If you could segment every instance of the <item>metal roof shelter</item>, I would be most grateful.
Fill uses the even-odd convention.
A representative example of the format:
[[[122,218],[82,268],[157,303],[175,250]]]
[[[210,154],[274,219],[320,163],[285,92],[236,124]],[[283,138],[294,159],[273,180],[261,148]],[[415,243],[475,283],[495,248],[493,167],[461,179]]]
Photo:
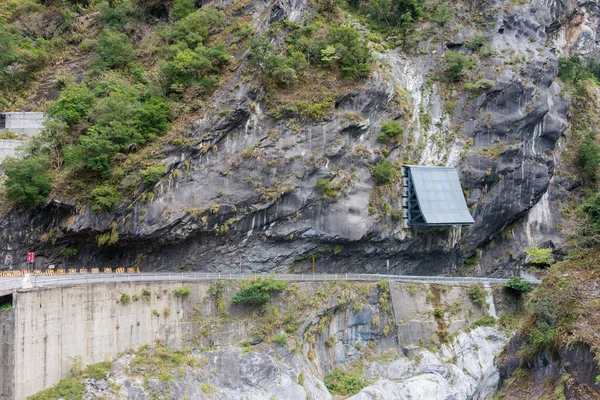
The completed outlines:
[[[408,226],[437,226],[472,225],[474,221],[468,209],[461,187],[456,169],[451,167],[404,166],[407,179],[407,190]]]

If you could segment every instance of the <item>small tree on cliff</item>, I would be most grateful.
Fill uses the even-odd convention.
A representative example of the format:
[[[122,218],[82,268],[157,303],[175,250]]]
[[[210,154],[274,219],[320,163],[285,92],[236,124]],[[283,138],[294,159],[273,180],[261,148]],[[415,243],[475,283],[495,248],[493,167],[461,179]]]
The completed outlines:
[[[2,164],[6,177],[5,185],[7,198],[17,204],[34,207],[41,203],[45,202],[52,188],[52,178],[49,172],[49,164],[47,159],[40,157],[32,157],[20,160],[13,158],[7,158]]]
[[[286,288],[288,282],[284,280],[276,280],[272,275],[264,278],[260,277],[244,282],[240,291],[233,296],[232,301],[234,303],[242,303],[257,306],[261,306],[266,304],[270,301],[271,295],[274,291],[280,291]]]

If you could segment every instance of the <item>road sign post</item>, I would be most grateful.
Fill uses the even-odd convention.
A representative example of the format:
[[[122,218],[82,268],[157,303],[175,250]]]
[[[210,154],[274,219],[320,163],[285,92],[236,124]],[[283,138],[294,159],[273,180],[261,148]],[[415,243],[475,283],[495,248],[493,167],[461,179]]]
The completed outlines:
[[[32,268],[34,264],[35,260],[35,253],[33,252],[28,252],[27,255],[27,260],[28,270]]]

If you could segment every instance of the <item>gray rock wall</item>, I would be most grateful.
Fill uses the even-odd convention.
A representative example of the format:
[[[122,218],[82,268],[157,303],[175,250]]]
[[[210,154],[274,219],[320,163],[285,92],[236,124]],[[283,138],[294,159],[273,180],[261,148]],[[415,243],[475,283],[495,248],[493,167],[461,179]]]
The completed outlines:
[[[3,268],[19,267],[27,250],[36,249],[39,265],[65,263],[60,251],[66,246],[77,247],[80,255],[68,261],[82,267],[107,266],[139,267],[143,270],[256,271],[288,270],[309,272],[314,254],[320,272],[385,272],[387,259],[392,273],[423,274],[446,274],[455,272],[466,258],[478,253],[481,262],[469,274],[507,276],[520,265],[525,250],[533,245],[561,248],[564,240],[559,204],[577,185],[556,176],[568,123],[569,99],[564,97],[556,80],[558,56],[579,53],[592,57],[596,53],[585,46],[596,33],[597,6],[588,4],[535,1],[525,5],[489,0],[475,11],[464,4],[457,5],[457,16],[447,31],[448,38],[431,34],[438,29],[426,23],[417,26],[417,35],[424,37],[413,51],[405,52],[400,47],[375,54],[376,71],[356,89],[340,95],[326,117],[314,120],[294,113],[275,120],[263,99],[265,89],[244,56],[231,83],[216,91],[208,103],[219,104],[219,112],[212,110],[190,127],[188,145],[168,145],[161,150],[162,161],[169,173],[154,188],[139,188],[153,192],[153,198],[142,201],[142,195],[127,200],[111,214],[95,214],[88,208],[56,200],[34,211],[13,210],[0,222]],[[418,164],[456,166],[476,225],[467,228],[404,229],[390,211],[379,214],[378,195],[369,167],[381,159],[381,145],[376,138],[383,121],[400,120],[407,130],[401,145],[390,148],[389,159]],[[482,78],[494,83],[489,89],[475,92],[430,78],[443,73],[443,53],[449,48],[474,56],[465,44],[479,34],[487,37],[494,54],[478,58],[477,67],[466,75],[470,83]],[[315,10],[305,2],[278,1],[269,9],[264,3],[250,2],[244,12],[255,16],[271,15],[255,27],[260,33],[268,28],[270,22],[283,19],[306,20]],[[320,177],[341,185],[338,198],[322,200],[314,187]],[[401,210],[401,184],[388,188],[383,197],[392,210]],[[108,249],[96,246],[96,237],[116,227],[120,241]],[[57,240],[42,242],[41,236],[54,229]],[[424,124],[421,116],[429,114],[432,123]],[[469,22],[474,17],[487,21],[483,24]],[[515,235],[512,241],[501,240],[508,235]]]

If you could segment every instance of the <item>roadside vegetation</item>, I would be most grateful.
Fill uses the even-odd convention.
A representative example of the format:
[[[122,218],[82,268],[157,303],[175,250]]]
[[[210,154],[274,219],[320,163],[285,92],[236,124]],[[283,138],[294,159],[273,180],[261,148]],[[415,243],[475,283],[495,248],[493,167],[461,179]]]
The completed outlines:
[[[568,148],[565,154],[568,169],[559,173],[578,184],[577,197],[569,199],[568,203],[562,205],[562,211],[567,223],[566,227],[568,254],[561,260],[556,260],[551,249],[529,248],[526,252],[530,265],[546,270],[541,285],[534,287],[515,277],[504,286],[518,297],[528,293],[528,315],[519,333],[523,343],[519,351],[521,366],[509,380],[502,393],[526,393],[524,388],[531,383],[532,376],[528,372],[535,359],[542,354],[558,355],[560,349],[581,345],[590,350],[597,361],[600,357],[600,344],[597,333],[600,328],[600,303],[595,297],[589,295],[600,278],[597,266],[600,262],[600,201],[598,182],[600,163],[600,147],[596,131],[600,113],[597,90],[600,86],[600,64],[593,62],[586,63],[582,58],[574,57],[559,59],[558,77],[563,88],[571,97],[573,113]],[[548,392],[557,398],[565,398],[566,389],[575,390],[571,379],[566,374],[553,385],[549,385]]]
[[[64,400],[79,400],[83,398],[86,393],[85,386],[85,380],[90,378],[96,380],[105,380],[110,370],[110,362],[103,362],[91,365],[82,370],[81,365],[81,357],[71,357],[71,365],[70,376],[62,380],[51,388],[38,393],[32,396],[28,397],[28,400],[55,400],[61,398]]]

